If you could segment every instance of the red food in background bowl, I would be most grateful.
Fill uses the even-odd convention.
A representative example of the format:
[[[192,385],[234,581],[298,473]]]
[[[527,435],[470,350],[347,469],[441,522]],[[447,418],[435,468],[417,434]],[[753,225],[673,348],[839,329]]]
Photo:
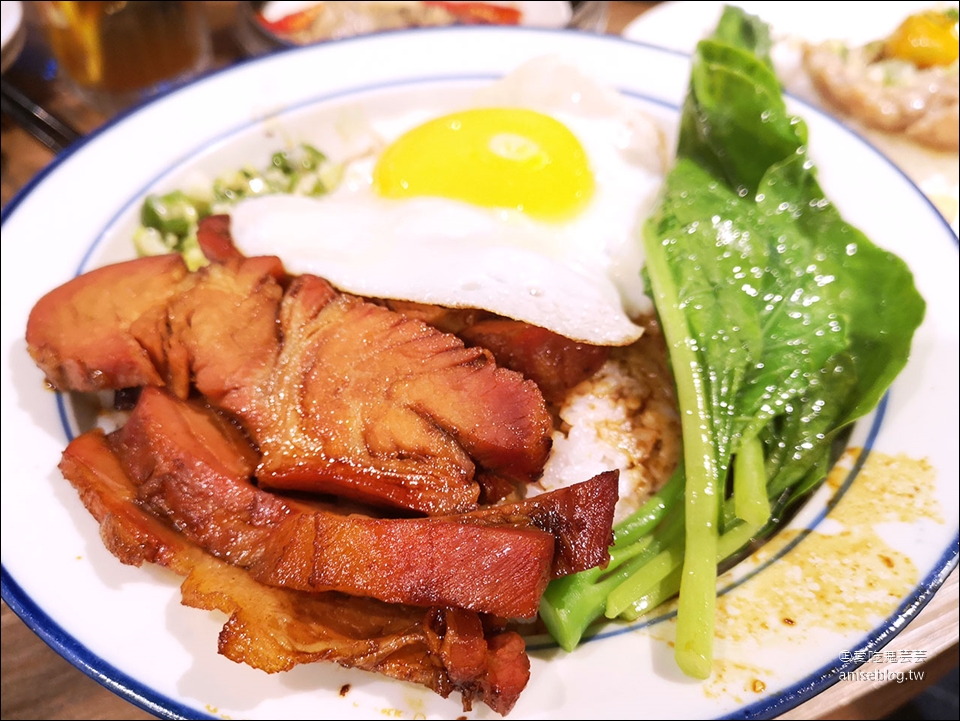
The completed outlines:
[[[453,2],[438,0],[426,0],[421,2],[239,2],[236,36],[239,43],[249,55],[260,55],[284,48],[390,30],[457,25],[519,25],[556,28],[566,27],[600,32],[606,28],[608,2]]]

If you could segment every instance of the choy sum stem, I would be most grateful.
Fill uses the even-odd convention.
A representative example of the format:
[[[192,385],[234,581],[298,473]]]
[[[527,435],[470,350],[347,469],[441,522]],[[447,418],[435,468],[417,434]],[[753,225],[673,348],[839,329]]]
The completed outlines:
[[[690,332],[670,266],[660,238],[652,232],[644,232],[647,267],[653,294],[671,356],[680,408],[686,472],[685,504],[686,522],[686,553],[683,560],[675,655],[678,664],[685,673],[698,678],[707,678],[712,666],[712,642],[715,608],[716,558],[720,501],[719,477],[705,383],[705,370],[697,353],[697,342]]]
[[[767,479],[764,466],[763,444],[756,436],[742,442],[736,458],[736,465],[734,471],[734,495],[736,516],[758,528],[763,526],[770,517],[770,505],[767,489]]]
[[[682,465],[674,473],[665,485],[639,509],[615,527],[615,542],[611,549],[611,560],[605,569],[596,568],[553,581],[541,600],[540,615],[550,633],[563,649],[570,651],[575,648],[590,625],[603,615],[609,593],[658,553],[678,535],[682,521],[678,502],[684,486]],[[660,529],[661,533],[653,534],[654,529]]]

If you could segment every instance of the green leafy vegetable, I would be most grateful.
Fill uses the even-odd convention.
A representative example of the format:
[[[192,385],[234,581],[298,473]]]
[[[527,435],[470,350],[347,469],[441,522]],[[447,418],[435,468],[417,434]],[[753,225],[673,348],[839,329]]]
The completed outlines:
[[[683,470],[681,465],[664,486],[638,510],[614,529],[615,542],[611,550],[611,560],[605,569],[595,568],[555,580],[548,587],[541,602],[540,615],[555,640],[567,651],[572,651],[579,643],[587,627],[605,612],[608,594],[662,550],[682,536],[682,513],[678,516],[675,511],[679,506],[683,491]],[[666,517],[673,519],[669,523],[663,524]],[[657,535],[651,532],[659,528]]]
[[[912,338],[926,307],[903,260],[877,247],[844,220],[823,193],[806,152],[807,127],[788,113],[769,58],[770,36],[765,24],[735,8],[726,8],[714,36],[698,43],[682,114],[676,164],[665,180],[658,207],[645,224],[646,275],[668,343],[680,407],[684,442],[684,500],[665,509],[655,530],[616,540],[611,556],[632,560],[550,585],[542,613],[549,629],[564,648],[572,648],[598,614],[602,596],[607,617],[636,618],[679,590],[676,659],[686,674],[702,678],[711,672],[717,565],[777,525],[769,519],[816,487],[828,472],[832,442],[846,426],[875,407],[908,358]]]

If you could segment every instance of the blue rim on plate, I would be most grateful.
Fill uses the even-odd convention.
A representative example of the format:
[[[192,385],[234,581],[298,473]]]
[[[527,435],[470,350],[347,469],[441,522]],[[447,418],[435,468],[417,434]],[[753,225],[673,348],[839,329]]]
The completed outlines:
[[[147,711],[165,718],[216,718],[206,713],[172,699],[143,684],[89,650],[41,609],[3,566],[2,571],[2,598],[20,618],[47,643],[71,663],[99,683]],[[926,604],[957,564],[960,533],[955,535],[932,568],[894,612],[850,650],[869,652],[878,650],[895,637]],[[772,717],[799,705],[837,682],[841,672],[855,670],[859,662],[828,663],[771,697],[739,708],[730,717],[747,719]],[[59,156],[20,191],[1,212],[4,224],[29,195],[75,153],[147,107],[163,102],[186,87],[241,71],[250,64],[262,62],[275,56],[255,58],[207,74],[182,87],[173,89],[118,116]],[[346,95],[400,85],[442,81],[469,81],[493,79],[500,76],[494,75],[440,75],[408,79],[403,82],[352,88],[345,92],[314,96],[276,112],[276,116]],[[224,141],[263,120],[259,118],[234,125],[174,160],[146,185],[133,193],[108,226],[145,195],[147,188],[172,168],[181,164],[210,146]],[[889,398],[889,394],[872,417],[861,422],[871,424],[860,461],[849,474],[838,494],[842,494],[849,487],[869,452],[883,422]],[[328,45],[374,42],[384,36],[487,32],[485,29],[438,28],[412,31],[404,30],[334,41]],[[897,167],[865,140],[847,128],[830,121],[857,142],[861,143],[921,193]],[[569,31],[520,28],[491,28],[488,32],[563,35],[585,35]],[[687,57],[685,53],[604,35],[603,42],[642,47],[680,57]],[[668,619],[667,614],[650,621],[640,622],[597,634],[594,641]],[[63,430],[68,438],[72,435],[69,414],[61,396],[56,397]],[[621,90],[626,95],[677,110],[675,105],[658,98]],[[96,247],[105,238],[102,232],[87,249],[76,272],[81,272]],[[316,53],[319,46],[284,50],[278,54]],[[829,118],[827,114],[806,105],[802,112]],[[824,510],[808,527],[815,528],[827,514]],[[932,212],[939,214],[930,201],[925,199]],[[957,236],[951,232],[956,250]],[[896,383],[890,393],[896,393]]]

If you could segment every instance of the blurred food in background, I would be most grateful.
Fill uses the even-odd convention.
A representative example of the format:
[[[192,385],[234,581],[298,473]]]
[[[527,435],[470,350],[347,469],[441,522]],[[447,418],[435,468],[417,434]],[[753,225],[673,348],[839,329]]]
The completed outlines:
[[[426,0],[422,1],[362,2],[324,2],[289,0],[268,2],[240,2],[237,38],[248,54],[255,55],[283,48],[390,30],[457,25],[521,25],[556,28],[569,27],[600,32],[605,28],[608,9],[608,2],[457,2]]]
[[[385,30],[418,27],[443,26],[458,24],[498,24],[517,25],[522,14],[516,7],[477,2],[426,2],[317,2],[299,3],[266,2],[256,14],[256,20],[265,30],[293,43],[303,45],[318,41],[352,36]],[[304,6],[292,12],[291,6]]]
[[[960,73],[958,69],[958,10],[953,8],[932,9],[910,15],[887,37],[857,47],[836,39],[809,45],[804,50],[804,65],[816,89],[828,103],[870,127],[903,136],[924,146],[943,151],[957,151],[960,146]]]

